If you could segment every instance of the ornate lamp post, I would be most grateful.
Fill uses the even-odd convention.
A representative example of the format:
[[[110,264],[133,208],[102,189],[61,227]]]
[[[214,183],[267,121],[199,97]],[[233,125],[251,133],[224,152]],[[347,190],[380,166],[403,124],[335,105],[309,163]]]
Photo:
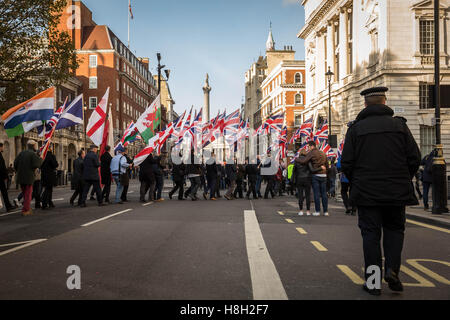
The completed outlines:
[[[337,146],[337,139],[335,135],[332,135],[332,125],[331,106],[331,79],[334,74],[331,70],[329,65],[328,70],[325,74],[326,78],[327,76],[328,83],[329,95],[328,99],[329,109],[328,123],[329,129],[329,133],[328,142],[331,148],[336,148]]]

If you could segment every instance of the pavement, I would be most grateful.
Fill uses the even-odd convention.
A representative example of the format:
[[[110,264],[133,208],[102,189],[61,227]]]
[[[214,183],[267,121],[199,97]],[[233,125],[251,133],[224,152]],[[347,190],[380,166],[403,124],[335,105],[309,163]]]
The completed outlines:
[[[416,220],[413,216],[430,215],[419,208],[408,208],[408,215],[401,273],[406,291],[400,294],[392,293],[384,282],[381,297],[370,296],[361,289],[363,274],[362,242],[356,216],[345,215],[341,202],[330,201],[330,217],[298,216],[297,199],[290,195],[267,200],[249,200],[187,201],[169,200],[167,196],[171,183],[166,184],[163,202],[139,203],[139,185],[132,180],[128,203],[98,207],[94,201],[88,201],[87,208],[72,208],[68,202],[71,192],[68,188],[55,188],[54,196],[56,208],[51,210],[36,210],[32,217],[22,217],[19,212],[8,214],[0,212],[0,299],[57,299],[78,300],[82,299],[229,300],[275,299],[280,300],[343,299],[361,300],[450,299],[450,228],[435,223]],[[70,266],[79,266],[81,290],[70,290],[67,285],[72,276]],[[431,217],[436,220],[448,217]]]

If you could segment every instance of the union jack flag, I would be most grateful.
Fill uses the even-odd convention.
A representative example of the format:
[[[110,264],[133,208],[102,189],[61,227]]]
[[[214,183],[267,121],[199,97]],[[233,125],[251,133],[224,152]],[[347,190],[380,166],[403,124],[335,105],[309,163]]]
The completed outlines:
[[[192,110],[193,108],[192,106],[189,114],[182,127],[180,125],[180,130],[178,134],[178,139],[176,143],[176,145],[179,145],[183,140],[185,133],[189,130],[191,126],[190,123],[192,114]]]
[[[311,118],[303,122],[300,128],[300,133],[299,137],[302,137],[313,138],[313,117],[311,117]]]
[[[232,113],[225,118],[224,123],[224,127],[223,131],[226,132],[226,131],[230,131],[233,133],[237,133],[238,128],[239,130],[240,120],[240,112],[238,108],[237,110]]]
[[[48,122],[46,123],[44,135],[45,136],[45,140],[42,146],[39,151],[39,153],[42,159],[45,159],[47,152],[51,142],[51,139],[53,135],[56,128],[58,122],[67,104],[68,99],[66,96],[66,99],[63,105],[56,112]]]
[[[328,124],[326,120],[325,120],[319,130],[315,132],[314,137],[314,141],[319,143],[325,140],[328,140]]]
[[[271,129],[272,129],[278,132],[281,132],[283,126],[284,120],[284,113],[282,113],[273,116],[266,120],[265,125],[264,123],[263,130],[264,130],[267,135]]]

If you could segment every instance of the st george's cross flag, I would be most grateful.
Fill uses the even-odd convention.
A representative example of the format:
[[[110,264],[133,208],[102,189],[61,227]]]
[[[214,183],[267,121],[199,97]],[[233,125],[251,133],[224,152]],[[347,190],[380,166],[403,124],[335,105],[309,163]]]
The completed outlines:
[[[87,126],[87,130],[86,134],[89,136],[92,141],[96,146],[100,146],[102,142],[105,126],[107,109],[109,94],[109,86],[107,91],[92,114],[90,118]]]
[[[54,113],[55,95],[55,88],[51,87],[28,100],[8,110],[2,115],[2,119],[4,122],[4,127],[8,137],[14,137],[25,133],[23,124],[27,122],[42,121],[50,120]]]
[[[159,125],[161,121],[161,106],[160,95],[158,95],[152,103],[146,110],[139,118],[136,123],[136,126],[139,132],[146,143],[155,135]]]

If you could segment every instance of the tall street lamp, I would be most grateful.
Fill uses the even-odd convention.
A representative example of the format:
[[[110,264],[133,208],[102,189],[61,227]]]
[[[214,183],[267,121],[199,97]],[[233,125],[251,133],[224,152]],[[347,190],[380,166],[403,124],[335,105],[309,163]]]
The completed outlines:
[[[434,94],[435,100],[435,130],[436,138],[435,153],[432,168],[432,179],[433,186],[432,190],[433,198],[432,196],[433,201],[432,214],[439,214],[446,213],[449,211],[447,207],[447,198],[446,171],[446,165],[443,153],[443,146],[441,142],[441,129],[440,106],[440,54],[439,31],[439,0],[434,0],[434,34],[435,46],[434,50],[435,78]]]
[[[331,148],[336,148],[337,146],[337,139],[336,135],[332,135],[332,127],[331,108],[331,79],[334,74],[331,70],[329,65],[328,70],[325,74],[326,78],[327,76],[328,83],[329,95],[328,99],[329,109],[328,123],[329,129],[329,133],[328,142]]]

